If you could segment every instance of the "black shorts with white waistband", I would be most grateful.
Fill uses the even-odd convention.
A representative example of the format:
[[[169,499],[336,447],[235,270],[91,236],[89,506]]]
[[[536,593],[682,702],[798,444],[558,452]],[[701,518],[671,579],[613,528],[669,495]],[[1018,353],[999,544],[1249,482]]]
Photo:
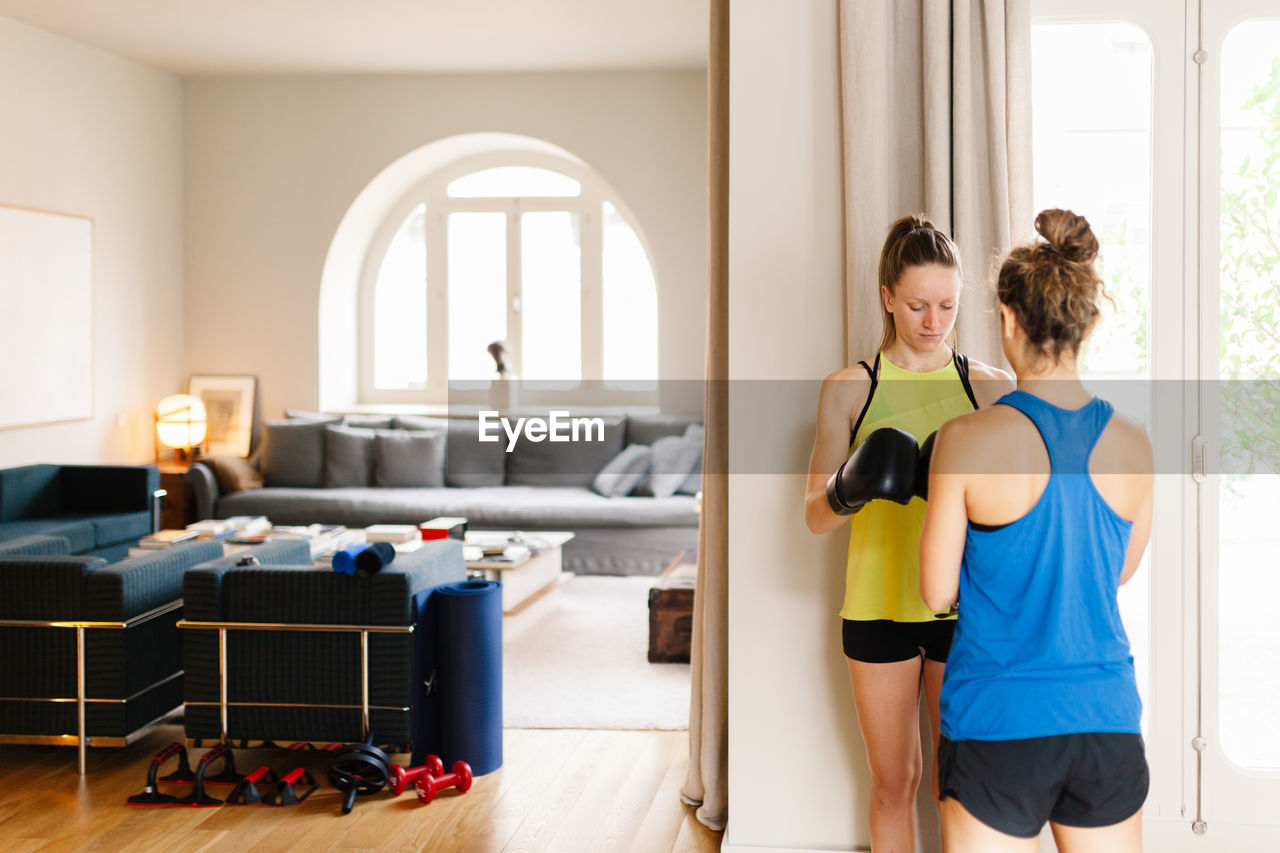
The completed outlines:
[[[1004,741],[949,740],[945,735],[940,741],[937,760],[939,799],[955,798],[973,816],[991,828],[1008,835],[1025,838],[1037,836],[1046,822],[1081,828],[1095,828],[1114,825],[1134,816],[1146,800],[1150,777],[1142,737],[1132,733],[1081,733]]]
[[[888,663],[904,661],[922,656],[929,661],[946,662],[950,649],[956,620],[937,620],[930,622],[897,622],[889,620],[842,620],[842,635],[844,654],[852,660],[869,663]]]

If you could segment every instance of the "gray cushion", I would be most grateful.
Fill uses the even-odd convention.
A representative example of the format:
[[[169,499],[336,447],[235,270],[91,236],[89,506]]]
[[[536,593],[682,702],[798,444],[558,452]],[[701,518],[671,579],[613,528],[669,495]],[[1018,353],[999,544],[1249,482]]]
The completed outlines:
[[[595,477],[592,488],[599,494],[608,497],[619,497],[627,495],[643,480],[649,469],[652,453],[649,446],[633,444],[627,447],[610,461]]]
[[[325,466],[324,485],[331,488],[336,487],[370,486],[374,464],[375,430],[326,424],[325,439]]]
[[[343,426],[371,429],[389,429],[393,427],[393,416],[376,415],[348,414],[343,417],[342,422]]]
[[[641,444],[651,446],[659,439],[668,436],[676,436],[683,435],[691,424],[698,423],[698,419],[692,417],[669,415],[631,415],[627,417],[626,434],[626,444]]]
[[[548,438],[538,442],[532,441],[522,434],[508,456],[506,481],[508,485],[555,486],[561,487],[574,486],[590,488],[596,476],[612,458],[622,451],[625,423],[624,418],[602,418],[604,427],[602,438],[596,429],[580,432],[578,441],[552,441]],[[592,440],[585,440],[584,433],[589,434]]]
[[[324,451],[327,422],[318,420],[290,419],[286,420],[268,421],[264,424],[265,438],[261,462],[261,468],[265,486],[323,487],[324,483],[325,467]]]
[[[442,487],[444,483],[444,461],[446,445],[446,435],[437,432],[401,430],[386,430],[376,433],[375,485],[382,487]]]
[[[362,527],[377,523],[416,523],[441,515],[466,517],[473,530],[573,530],[586,527],[698,526],[693,497],[678,495],[660,499],[635,497],[605,498],[586,488],[558,488],[511,486],[468,489],[446,488],[256,489],[224,497],[217,503],[220,516],[265,514],[276,524],[334,523]]]
[[[507,460],[505,435],[496,442],[479,442],[478,419],[463,418],[448,420],[448,437],[445,452],[445,484],[450,487],[471,488],[503,485]]]
[[[409,415],[400,415],[393,418],[392,426],[399,429],[447,432],[449,427],[449,420],[445,418],[438,418]]]
[[[702,454],[704,439],[704,428],[702,424],[696,423],[689,426],[684,433],[685,440],[695,442],[699,448],[699,455],[698,462],[692,471],[676,491],[679,494],[695,495],[702,488]]]
[[[645,484],[649,493],[656,497],[668,497],[674,494],[684,483],[701,459],[702,448],[701,441],[694,441],[682,435],[660,438],[652,447],[653,454],[650,472]]]

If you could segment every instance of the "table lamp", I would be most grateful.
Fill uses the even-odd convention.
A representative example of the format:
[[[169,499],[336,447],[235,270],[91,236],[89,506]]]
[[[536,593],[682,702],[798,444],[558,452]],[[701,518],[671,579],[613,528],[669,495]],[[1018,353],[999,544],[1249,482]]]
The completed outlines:
[[[201,399],[187,394],[178,394],[166,397],[159,402],[155,412],[157,441],[166,448],[173,448],[176,460],[190,462],[198,449],[204,443],[207,433],[207,411]]]

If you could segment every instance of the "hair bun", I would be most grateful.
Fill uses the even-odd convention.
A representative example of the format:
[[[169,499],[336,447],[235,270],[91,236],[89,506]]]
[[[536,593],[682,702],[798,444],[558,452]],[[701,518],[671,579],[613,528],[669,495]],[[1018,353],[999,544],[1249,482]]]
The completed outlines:
[[[1098,253],[1099,243],[1086,219],[1068,210],[1056,209],[1047,209],[1039,213],[1035,221],[1035,229],[1055,251],[1070,261],[1084,263],[1092,262]]]

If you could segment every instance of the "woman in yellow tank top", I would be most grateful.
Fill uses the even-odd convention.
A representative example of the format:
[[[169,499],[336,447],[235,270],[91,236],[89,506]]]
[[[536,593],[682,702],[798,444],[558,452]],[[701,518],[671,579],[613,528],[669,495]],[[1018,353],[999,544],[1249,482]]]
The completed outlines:
[[[893,223],[881,253],[878,275],[884,332],[875,356],[827,376],[820,393],[816,436],[809,467],[805,503],[806,524],[815,535],[835,530],[845,521],[828,504],[827,481],[869,434],[886,426],[910,432],[920,444],[950,418],[990,405],[1015,386],[1008,373],[962,356],[954,349],[954,327],[961,286],[960,258],[955,244],[923,216],[907,216]],[[935,756],[939,737],[938,699],[955,619],[936,617],[923,603],[919,587],[919,546],[926,503],[917,496],[906,505],[873,499],[851,516],[844,602],[841,608],[843,644],[872,779],[870,827],[873,850],[914,850],[913,807],[923,765],[916,711],[922,684],[929,710]]]

